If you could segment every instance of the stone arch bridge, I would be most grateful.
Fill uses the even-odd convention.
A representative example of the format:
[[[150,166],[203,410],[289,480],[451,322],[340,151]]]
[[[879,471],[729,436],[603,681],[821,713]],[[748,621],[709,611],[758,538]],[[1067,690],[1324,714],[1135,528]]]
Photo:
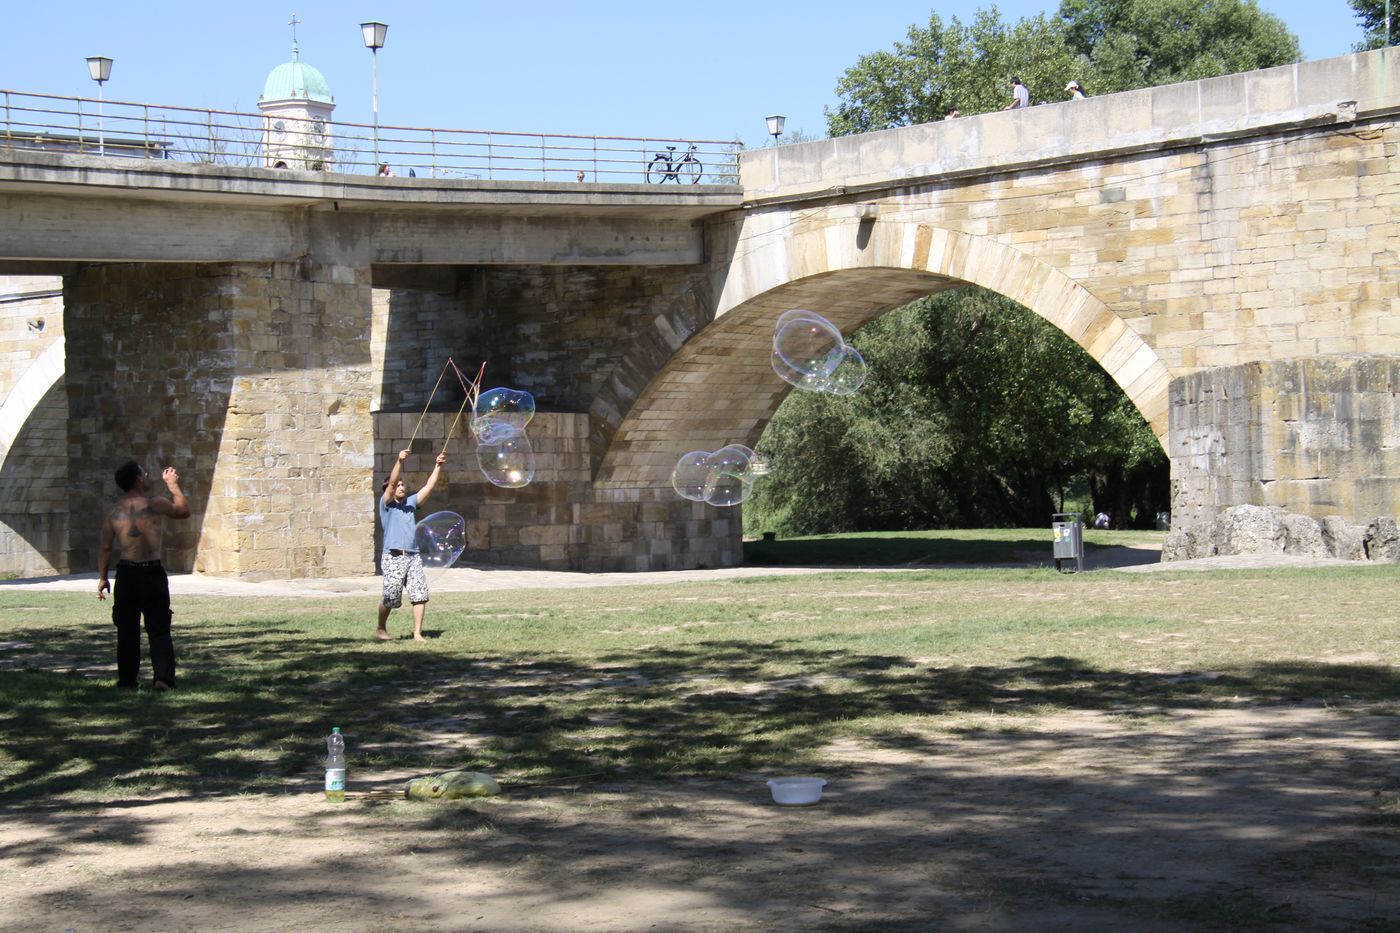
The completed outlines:
[[[452,508],[469,518],[469,559],[561,569],[636,570],[737,564],[742,558],[738,512],[682,501],[668,487],[679,453],[756,440],[789,389],[768,368],[773,320],[789,307],[818,309],[846,332],[908,300],[970,283],[1007,295],[1060,328],[1104,366],[1150,423],[1172,460],[1174,522],[1188,527],[1242,502],[1359,521],[1400,512],[1400,132],[1397,48],[1179,85],[742,154],[740,186],[565,185],[386,179],[0,151],[0,274],[62,276],[62,320],[36,330],[30,305],[0,306],[8,370],[0,374],[4,558],[12,573],[93,569],[97,519],[115,463],[129,455],[181,468],[197,514],[173,539],[172,566],[255,578],[370,573],[375,555],[372,497],[395,452],[415,438],[409,473],[420,478],[446,442],[450,479],[429,510]],[[502,491],[484,482],[454,421],[462,390],[440,374],[448,357],[536,395],[541,411],[531,429],[540,469],[531,487]]]

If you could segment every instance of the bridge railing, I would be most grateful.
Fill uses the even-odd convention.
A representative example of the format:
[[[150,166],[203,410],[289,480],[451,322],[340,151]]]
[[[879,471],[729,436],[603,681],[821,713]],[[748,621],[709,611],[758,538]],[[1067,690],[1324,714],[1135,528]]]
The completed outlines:
[[[574,135],[369,125],[237,112],[0,90],[0,147],[319,172],[326,171],[373,175],[385,164],[398,177],[567,182],[738,184],[738,155],[743,145],[736,141]]]

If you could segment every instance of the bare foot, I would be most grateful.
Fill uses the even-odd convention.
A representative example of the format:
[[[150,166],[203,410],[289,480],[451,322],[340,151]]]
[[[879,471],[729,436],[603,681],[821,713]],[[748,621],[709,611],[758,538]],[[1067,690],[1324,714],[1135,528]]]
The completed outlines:
[[[417,642],[425,642],[426,640],[421,633],[415,633],[413,636],[413,640]]]
[[[166,691],[171,689],[171,685],[161,680],[157,679],[153,681],[153,687],[156,691],[161,692]]]
[[[391,640],[392,637],[386,629],[381,628],[376,631],[376,639],[383,641]]]

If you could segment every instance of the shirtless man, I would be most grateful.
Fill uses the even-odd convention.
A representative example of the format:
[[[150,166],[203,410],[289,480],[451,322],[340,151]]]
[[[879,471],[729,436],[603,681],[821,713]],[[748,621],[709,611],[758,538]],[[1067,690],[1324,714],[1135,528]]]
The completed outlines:
[[[172,499],[149,495],[150,484],[147,472],[133,460],[115,470],[115,479],[123,494],[106,512],[100,538],[98,597],[102,601],[110,588],[108,570],[115,544],[118,554],[112,616],[117,629],[118,687],[136,689],[140,663],[140,625],[143,615],[149,646],[155,690],[167,690],[175,686],[175,657],[171,633],[171,614],[168,580],[161,561],[162,537],[161,518],[183,519],[191,515],[186,498],[179,486],[179,476],[173,467],[167,467],[161,475]]]

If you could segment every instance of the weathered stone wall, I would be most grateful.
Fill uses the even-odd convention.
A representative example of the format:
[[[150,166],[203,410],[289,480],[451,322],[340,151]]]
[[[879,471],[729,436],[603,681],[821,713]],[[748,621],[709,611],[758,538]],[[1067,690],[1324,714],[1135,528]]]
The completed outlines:
[[[1376,517],[1400,514],[1400,358],[1355,355],[1255,362],[1201,371],[1173,380],[1169,445],[1172,468],[1172,515],[1175,528],[1208,524],[1225,508],[1238,505],[1275,506],[1317,519],[1335,515],[1363,525]]]
[[[61,278],[52,276],[0,276],[0,403],[6,400],[32,364],[52,346],[63,341],[63,310]]]
[[[67,461],[67,427],[68,407],[66,387],[61,378],[29,412],[29,416],[6,452],[0,472],[0,573],[27,577],[69,573],[68,536],[70,516]]]
[[[123,458],[136,457],[155,477],[166,464],[177,467],[194,512],[189,522],[167,522],[167,563],[174,569],[236,574],[251,579],[330,576],[370,570],[373,517],[363,514],[373,460],[369,342],[371,298],[367,270],[307,263],[91,266],[65,278],[65,330],[68,336],[68,453],[72,515],[93,516],[116,494],[111,471]],[[97,559],[98,523],[75,523],[70,538],[70,564],[75,571],[94,569]]]
[[[624,349],[672,304],[705,280],[709,270],[685,267],[478,266],[454,269],[451,289],[443,287],[440,274],[424,276],[438,287],[376,289],[376,316],[382,316],[384,376],[378,409],[386,411],[426,406],[447,358],[452,357],[470,379],[482,361],[487,363],[483,389],[503,385],[530,390],[540,408],[564,411],[586,411],[624,359]],[[432,398],[433,407],[453,411],[463,398],[457,380],[449,374]],[[664,356],[651,362],[657,368],[666,360]]]
[[[63,328],[61,278],[51,276],[0,276],[0,573],[27,576],[67,573],[68,505],[66,455],[66,391],[63,381]]]
[[[722,509],[681,499],[671,488],[596,489],[590,478],[588,445],[589,419],[587,415],[541,412],[531,421],[528,432],[539,465],[533,482],[521,489],[505,489],[490,485],[477,466],[475,442],[458,426],[447,445],[446,472],[424,508],[423,517],[438,511],[455,511],[467,521],[468,547],[461,559],[466,562],[577,571],[639,571],[729,566],[743,562],[739,508]],[[399,452],[415,438],[405,472],[409,491],[416,491],[428,476],[456,413],[378,413],[374,489],[378,491]],[[373,497],[367,497],[365,511],[374,510]]]

